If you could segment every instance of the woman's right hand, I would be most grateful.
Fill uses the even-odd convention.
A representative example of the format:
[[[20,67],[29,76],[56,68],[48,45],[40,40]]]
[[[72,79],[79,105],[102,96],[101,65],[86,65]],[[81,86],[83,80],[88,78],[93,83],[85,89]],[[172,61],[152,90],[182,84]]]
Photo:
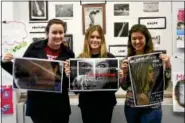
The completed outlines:
[[[68,59],[67,61],[63,61],[64,65],[64,68],[66,76],[69,77],[70,73],[70,67]]]
[[[11,53],[7,53],[3,56],[2,61],[3,63],[10,62],[12,62],[10,61],[14,58],[12,54]]]
[[[124,75],[128,74],[128,60],[123,60],[121,64],[121,70],[122,70]]]

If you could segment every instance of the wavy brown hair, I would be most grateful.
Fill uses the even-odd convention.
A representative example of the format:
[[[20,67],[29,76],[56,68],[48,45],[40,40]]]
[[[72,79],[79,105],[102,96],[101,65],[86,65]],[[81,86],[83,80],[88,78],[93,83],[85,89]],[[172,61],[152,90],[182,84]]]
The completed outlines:
[[[136,24],[132,26],[129,32],[128,43],[128,52],[127,56],[132,56],[136,54],[134,47],[133,48],[131,39],[132,33],[136,32],[140,32],[144,35],[146,40],[146,44],[144,48],[144,54],[145,54],[149,53],[154,52],[154,48],[151,35],[149,31],[145,25],[140,24]]]
[[[103,58],[104,56],[106,59],[107,55],[107,51],[105,38],[103,30],[101,26],[97,25],[92,25],[94,26],[90,26],[87,31],[85,35],[84,42],[84,47],[83,52],[78,56],[81,58],[90,58],[91,56],[91,50],[89,44],[89,39],[93,32],[96,31],[99,33],[101,40],[100,56],[101,57]]]

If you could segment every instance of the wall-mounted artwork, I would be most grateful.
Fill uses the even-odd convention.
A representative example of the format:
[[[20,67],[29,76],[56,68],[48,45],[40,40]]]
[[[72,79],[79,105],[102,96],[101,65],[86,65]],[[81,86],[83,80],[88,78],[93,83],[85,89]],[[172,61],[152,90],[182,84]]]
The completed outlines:
[[[139,17],[138,22],[139,24],[143,24],[144,25],[149,29],[166,29],[166,17]]]
[[[46,29],[47,23],[45,22],[31,22],[29,23],[30,33],[44,33],[45,31],[45,27]]]
[[[72,51],[73,49],[73,35],[71,34],[65,34],[64,42],[65,40],[64,44],[70,48]]]
[[[115,22],[114,25],[114,37],[127,37],[128,35],[129,27],[129,23],[127,22]]]
[[[185,100],[184,98],[185,94],[184,96],[185,88],[184,90],[185,84],[185,77],[184,72],[174,72],[172,76],[173,78],[173,111],[176,112],[185,112]]]
[[[159,12],[159,2],[143,2],[143,12]]]
[[[111,53],[116,57],[126,57],[127,55],[127,45],[109,45],[109,52]]]
[[[33,42],[40,41],[46,39],[46,34],[44,33],[30,33],[29,36],[30,36],[30,40]]]
[[[106,26],[105,21],[106,23],[105,10],[105,4],[82,4],[82,22],[83,34],[85,34],[85,33],[90,26],[95,25],[100,25],[103,29],[104,33],[106,33]]]
[[[156,46],[156,48],[160,47],[161,42],[160,37],[162,36],[158,35],[154,35],[156,36],[152,36],[152,40],[155,48]]]
[[[129,16],[129,4],[114,4],[114,16]]]
[[[29,20],[32,21],[47,21],[48,19],[48,2],[46,1],[41,1],[35,0],[33,1],[29,1]]]
[[[65,19],[71,19],[73,16],[73,4],[56,4],[55,7],[55,17]]]

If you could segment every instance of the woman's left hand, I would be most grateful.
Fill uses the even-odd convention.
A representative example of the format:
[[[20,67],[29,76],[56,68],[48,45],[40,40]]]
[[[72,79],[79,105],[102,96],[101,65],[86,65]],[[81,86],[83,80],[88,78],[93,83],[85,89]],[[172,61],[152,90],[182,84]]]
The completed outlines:
[[[166,68],[171,68],[170,57],[165,54],[160,54],[160,56],[159,56],[161,60],[165,63]]]

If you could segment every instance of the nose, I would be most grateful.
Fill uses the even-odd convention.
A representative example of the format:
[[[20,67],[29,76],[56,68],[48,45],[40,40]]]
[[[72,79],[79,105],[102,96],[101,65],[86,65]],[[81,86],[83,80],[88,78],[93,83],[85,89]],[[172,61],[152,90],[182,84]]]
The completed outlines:
[[[139,43],[139,39],[136,39],[136,43]]]
[[[60,38],[61,36],[58,32],[56,35],[57,38]]]

